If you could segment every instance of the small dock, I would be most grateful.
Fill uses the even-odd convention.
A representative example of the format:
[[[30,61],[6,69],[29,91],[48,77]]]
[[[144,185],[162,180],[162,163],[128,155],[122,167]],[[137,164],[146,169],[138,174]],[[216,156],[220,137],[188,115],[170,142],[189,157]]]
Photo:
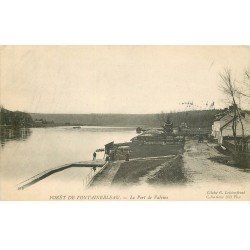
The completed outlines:
[[[73,163],[63,165],[53,168],[46,170],[24,181],[18,184],[18,190],[22,190],[40,181],[53,174],[64,170],[73,167],[101,167],[105,165],[105,161],[103,160],[97,160],[93,161],[84,161]]]

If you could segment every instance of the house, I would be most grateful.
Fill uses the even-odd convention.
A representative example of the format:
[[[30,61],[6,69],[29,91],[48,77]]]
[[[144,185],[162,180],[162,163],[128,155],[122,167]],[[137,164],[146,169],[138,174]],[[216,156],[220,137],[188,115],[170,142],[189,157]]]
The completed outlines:
[[[214,122],[212,126],[212,136],[217,140],[220,145],[223,143],[223,138],[233,138],[233,134],[232,125],[234,120],[236,120],[236,135],[239,139],[242,135],[242,133],[241,124],[239,118],[239,116],[235,117],[233,113],[230,109],[223,113],[217,114]],[[244,132],[245,136],[249,136],[250,134],[250,117],[247,113],[241,112],[241,118],[244,128]]]

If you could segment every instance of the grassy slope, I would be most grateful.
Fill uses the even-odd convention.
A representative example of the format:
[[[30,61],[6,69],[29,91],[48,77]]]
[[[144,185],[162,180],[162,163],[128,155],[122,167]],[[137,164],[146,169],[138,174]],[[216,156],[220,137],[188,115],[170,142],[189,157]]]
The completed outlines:
[[[164,164],[163,168],[159,171],[152,177],[148,180],[148,184],[161,185],[177,184],[181,184],[185,183],[187,179],[183,170],[183,161],[181,156],[178,156],[176,159],[168,161],[169,162],[164,163]]]
[[[113,184],[127,185],[128,184],[135,184],[139,182],[139,178],[144,176],[148,174],[152,170],[153,170],[160,165],[169,161],[171,161],[172,158],[169,159],[163,158],[161,159],[135,160],[123,163],[121,165],[113,180]],[[162,156],[182,154],[183,150],[183,144],[161,145],[142,145],[140,146],[131,142],[130,148],[132,149],[131,158],[136,158],[151,157]]]
[[[181,153],[183,150],[183,144],[179,144],[163,145],[138,145],[134,143],[132,143],[131,142],[130,147],[132,151],[130,158],[135,158],[154,157],[160,156],[175,155]]]
[[[124,162],[120,167],[113,180],[112,184],[117,185],[128,185],[135,184],[139,182],[139,178],[144,176],[150,171],[154,169],[158,166],[167,161],[165,160],[167,159],[159,159],[157,160],[137,160],[129,162]]]

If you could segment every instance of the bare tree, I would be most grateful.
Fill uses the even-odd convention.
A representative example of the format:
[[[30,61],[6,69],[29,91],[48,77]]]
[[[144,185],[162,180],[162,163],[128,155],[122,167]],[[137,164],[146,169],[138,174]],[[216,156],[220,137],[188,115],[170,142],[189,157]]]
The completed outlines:
[[[237,80],[233,79],[232,74],[230,69],[225,69],[224,72],[219,74],[222,81],[221,85],[220,86],[223,92],[227,97],[232,105],[233,109],[233,114],[234,114],[232,127],[235,145],[236,149],[238,145],[236,137],[237,136],[236,132],[237,122],[239,120],[241,125],[242,135],[242,139],[244,139],[244,127],[243,125],[241,113],[239,109],[236,101],[236,97],[239,96],[240,92],[237,87],[235,83],[236,81]]]
[[[249,81],[250,79],[250,70],[247,70],[246,69],[245,74]]]
[[[244,74],[244,78],[243,83],[246,89],[246,92],[248,91],[247,95],[246,93],[241,93],[245,96],[248,97],[250,97],[250,91],[249,93],[250,89],[250,69],[248,70],[246,70]]]
[[[245,70],[244,75],[243,73],[243,78],[239,83],[240,86],[238,87],[237,92],[238,90],[238,95],[248,98],[250,97],[250,70]]]

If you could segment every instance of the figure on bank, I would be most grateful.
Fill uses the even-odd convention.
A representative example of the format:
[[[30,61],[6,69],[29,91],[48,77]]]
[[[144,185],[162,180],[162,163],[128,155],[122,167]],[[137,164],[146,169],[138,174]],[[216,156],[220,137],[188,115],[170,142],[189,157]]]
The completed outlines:
[[[93,155],[93,160],[96,160],[96,152],[94,152]]]
[[[203,140],[203,135],[199,135],[198,138],[198,143],[203,143],[204,139]]]
[[[109,162],[110,160],[110,158],[108,154],[105,159],[106,162]]]
[[[125,161],[129,161],[129,153],[126,153],[125,160]]]

